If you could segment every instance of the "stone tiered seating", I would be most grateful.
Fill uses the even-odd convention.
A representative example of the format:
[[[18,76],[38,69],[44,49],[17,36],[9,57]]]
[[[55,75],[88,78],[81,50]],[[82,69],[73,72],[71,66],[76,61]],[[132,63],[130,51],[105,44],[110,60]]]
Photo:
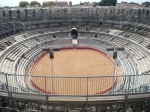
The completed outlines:
[[[20,74],[22,75],[27,74],[26,70],[31,60],[36,57],[36,55],[40,53],[41,49],[36,47],[39,46],[42,48],[43,45],[49,46],[66,45],[72,44],[71,38],[70,38],[68,33],[66,32],[60,33],[55,30],[58,28],[51,28],[49,29],[44,29],[44,33],[39,33],[39,31],[32,31],[27,32],[17,35],[12,38],[12,42],[10,45],[10,49],[5,54],[1,60],[1,72],[13,74]],[[142,46],[144,46],[145,38],[143,42],[141,42],[141,36],[132,34],[128,38],[126,37],[122,38],[118,37],[115,34],[114,36],[107,33],[100,32],[100,34],[97,32],[95,33],[93,29],[92,33],[83,31],[85,32],[84,33],[80,32],[79,40],[79,44],[83,44],[99,46],[103,47],[105,49],[109,46],[117,46],[124,47],[126,52],[130,53],[130,57],[126,57],[128,56],[123,52],[118,53],[118,57],[119,63],[121,66],[124,75],[129,75],[142,74],[146,74],[150,72],[150,62],[150,57],[148,52],[140,46],[139,47],[137,43],[141,43]],[[12,85],[12,89],[13,87],[15,88],[20,87],[19,91],[29,92],[29,90],[25,88],[27,86],[23,80],[23,77],[15,76],[10,76],[10,80],[12,78],[14,79],[8,83]],[[142,82],[138,82],[140,81],[140,77],[136,77],[132,76],[131,82],[132,84],[131,89],[139,88],[141,85],[148,84],[149,81]],[[129,80],[125,77],[121,80],[123,85],[116,87],[116,92],[121,92],[126,91]],[[52,31],[54,30],[55,32],[56,38],[52,37],[54,33],[50,34],[45,34],[45,32]],[[141,75],[142,80],[147,80],[148,76]],[[3,41],[5,48],[10,44],[5,41]],[[15,41],[18,45],[11,48],[11,47]],[[28,85],[31,89],[37,93],[32,86]],[[16,84],[16,80],[17,78],[21,86],[19,86],[17,82]],[[5,79],[5,76],[2,76],[0,79]],[[1,83],[5,83],[5,80],[2,80]],[[94,38],[96,33],[98,37]],[[134,41],[135,41],[135,43],[131,41],[130,40],[130,39]],[[31,48],[32,49],[32,53],[30,53]],[[67,32],[67,27],[66,30]],[[127,33],[130,34],[132,33]],[[137,37],[138,39],[135,38]]]
[[[131,59],[126,56],[128,55],[123,52],[119,52],[118,56],[118,60],[123,71],[123,74],[126,75],[136,75],[136,71],[137,72],[135,64],[132,63],[134,63]],[[89,38],[85,39],[79,39],[79,44],[85,44],[89,45],[87,44],[93,45],[97,45],[102,46],[102,43],[98,41],[103,41],[99,36],[98,40],[90,39]],[[121,86],[120,87],[116,88],[117,93],[118,92],[122,92],[122,90],[126,90],[128,87],[128,81],[129,83],[128,79],[125,78],[127,77],[123,77],[123,81],[121,82],[123,82]],[[131,83],[134,83],[135,79],[136,78],[132,77]],[[107,37],[105,34],[105,39],[108,38],[110,38],[110,36]],[[119,88],[120,91],[118,91],[118,88]],[[103,36],[102,37],[103,39]]]

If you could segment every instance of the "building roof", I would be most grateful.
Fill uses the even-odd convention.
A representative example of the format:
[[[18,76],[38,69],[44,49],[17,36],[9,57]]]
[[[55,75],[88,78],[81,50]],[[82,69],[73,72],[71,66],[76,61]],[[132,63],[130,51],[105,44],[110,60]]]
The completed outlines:
[[[133,8],[134,7],[139,8],[144,6],[142,6],[136,3],[130,2],[132,3],[124,2],[122,1],[121,3],[117,3],[117,5],[115,6],[120,7],[129,7]]]

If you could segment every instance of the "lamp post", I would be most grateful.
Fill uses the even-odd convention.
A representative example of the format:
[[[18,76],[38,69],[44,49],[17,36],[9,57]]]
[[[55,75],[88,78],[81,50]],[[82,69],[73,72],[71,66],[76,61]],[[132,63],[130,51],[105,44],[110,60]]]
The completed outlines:
[[[51,49],[50,54],[51,64],[52,76],[52,94],[54,94],[54,78],[53,80],[54,76],[53,65],[54,53]]]
[[[114,63],[114,70],[112,82],[112,95],[114,92],[115,87],[115,83],[116,71],[116,60],[118,55],[118,51],[124,51],[124,48],[121,48],[117,47],[119,48],[113,47],[115,48],[106,48],[107,51],[113,51],[113,55]]]
[[[113,80],[112,93],[114,92],[114,91],[115,86],[114,88],[115,84],[116,71],[116,64],[117,54],[117,50],[115,48],[113,52],[114,65],[114,75]]]
[[[54,95],[55,92],[54,87],[55,89],[54,80],[54,64],[53,66],[54,53],[53,51],[60,51],[62,49],[58,48],[44,48],[43,51],[50,51],[49,54],[49,56],[51,60],[51,66],[52,74],[51,72],[52,76],[52,94]]]

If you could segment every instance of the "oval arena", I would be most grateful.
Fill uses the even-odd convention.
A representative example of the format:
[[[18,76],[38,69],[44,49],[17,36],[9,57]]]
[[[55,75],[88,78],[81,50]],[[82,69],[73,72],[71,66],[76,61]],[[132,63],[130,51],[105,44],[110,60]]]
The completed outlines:
[[[54,94],[59,94],[64,95],[62,94],[75,95],[86,95],[88,90],[88,94],[100,94],[105,93],[111,90],[113,81],[113,77],[114,69],[112,60],[105,54],[102,52],[96,49],[80,47],[78,48],[61,48],[61,51],[54,52],[55,56],[54,60],[53,61],[53,65],[49,57],[49,56],[48,52],[40,56],[34,64],[31,70],[31,75],[34,76],[43,76],[54,77],[53,82],[54,80],[54,84],[53,86],[52,83],[52,79],[50,78],[46,78],[46,80],[47,90],[44,92],[52,93],[52,90]],[[32,78],[32,83],[35,87],[44,91],[44,86],[45,82],[41,82],[43,78]],[[118,73],[121,73],[121,71],[118,66]],[[107,76],[102,78],[101,77],[101,76]],[[52,89],[54,85],[54,91]],[[53,71],[53,76],[52,74]],[[119,75],[121,74],[116,74]]]

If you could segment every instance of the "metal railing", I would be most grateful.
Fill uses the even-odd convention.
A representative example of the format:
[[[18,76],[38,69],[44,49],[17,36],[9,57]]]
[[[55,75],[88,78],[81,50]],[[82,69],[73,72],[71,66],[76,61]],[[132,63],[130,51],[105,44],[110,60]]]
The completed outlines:
[[[77,96],[86,96],[101,95],[105,95],[124,94],[137,93],[150,92],[150,76],[149,74],[139,75],[130,75],[110,76],[105,76],[85,77],[55,77],[41,76],[21,75],[11,74],[7,74],[1,73],[0,76],[1,80],[0,81],[0,91],[10,92],[15,93],[37,94],[42,95],[47,95],[47,94],[56,96],[59,95],[68,96],[66,95]],[[136,77],[136,80],[133,86],[132,82],[131,84],[133,78]],[[112,86],[113,79],[115,79],[115,81]],[[113,86],[115,87],[112,91],[112,87]],[[54,81],[54,84],[52,84],[52,81]]]

